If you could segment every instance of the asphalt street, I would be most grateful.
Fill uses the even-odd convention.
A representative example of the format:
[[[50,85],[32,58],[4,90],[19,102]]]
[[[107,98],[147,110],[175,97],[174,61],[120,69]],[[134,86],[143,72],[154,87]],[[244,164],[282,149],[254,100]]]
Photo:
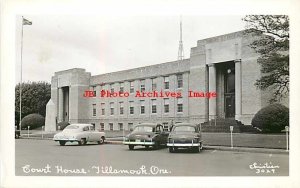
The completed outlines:
[[[110,144],[99,145],[91,143],[84,146],[79,146],[74,143],[70,143],[65,146],[61,146],[56,142],[49,140],[18,139],[16,142],[16,164],[15,168],[17,176],[289,176],[289,154],[258,153],[212,150],[203,150],[199,153],[195,153],[185,150],[181,150],[176,153],[169,153],[167,148],[163,148],[155,150],[138,147],[134,150],[130,151],[127,146]]]

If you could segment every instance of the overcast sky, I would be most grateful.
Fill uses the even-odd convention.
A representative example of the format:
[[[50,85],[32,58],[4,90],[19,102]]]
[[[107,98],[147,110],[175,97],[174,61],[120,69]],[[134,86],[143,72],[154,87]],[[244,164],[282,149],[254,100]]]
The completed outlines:
[[[24,18],[32,21],[32,25],[25,25],[23,35],[23,81],[51,81],[51,76],[57,71],[74,68],[83,68],[95,75],[122,70],[172,61],[177,60],[177,56],[179,41],[179,31],[180,15],[161,15],[157,16],[153,15],[104,16],[91,15],[87,16],[79,15],[70,16],[54,15],[24,15]],[[244,29],[245,24],[241,19],[245,16],[200,16],[182,15],[183,27],[183,42],[185,58],[189,58],[191,47],[195,47],[197,40],[238,31]],[[21,31],[22,26],[21,21],[21,17],[17,17],[16,26],[16,83],[20,82],[20,71]]]

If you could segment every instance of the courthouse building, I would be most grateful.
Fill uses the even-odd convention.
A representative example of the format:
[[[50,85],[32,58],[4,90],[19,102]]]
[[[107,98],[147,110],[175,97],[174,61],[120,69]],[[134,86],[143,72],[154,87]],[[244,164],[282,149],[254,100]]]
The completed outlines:
[[[197,41],[197,46],[192,48],[188,59],[158,64],[126,70],[92,76],[89,72],[81,68],[77,68],[55,72],[51,82],[51,99],[47,105],[46,130],[57,130],[56,123],[63,121],[74,123],[93,123],[98,129],[107,130],[127,130],[138,123],[145,122],[152,122],[163,123],[166,127],[172,123],[185,122],[202,123],[214,119],[234,119],[245,125],[250,125],[254,114],[263,107],[267,105],[271,96],[270,92],[261,91],[255,87],[254,83],[261,77],[260,66],[257,62],[258,54],[248,46],[255,38],[251,35],[245,35],[243,31],[227,34]],[[182,93],[180,97],[165,96],[161,97],[136,97],[136,91],[152,92],[150,91]],[[112,92],[129,92],[129,97],[101,97],[101,90]],[[198,92],[216,92],[216,97],[189,97],[189,91]],[[95,97],[83,97],[87,90],[95,91]]]

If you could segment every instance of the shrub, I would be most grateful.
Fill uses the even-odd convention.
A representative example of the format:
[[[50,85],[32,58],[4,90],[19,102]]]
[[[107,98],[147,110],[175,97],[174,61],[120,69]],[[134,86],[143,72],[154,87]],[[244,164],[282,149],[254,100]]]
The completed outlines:
[[[45,119],[42,115],[38,114],[30,114],[26,116],[22,119],[21,123],[21,127],[24,128],[26,128],[26,130],[29,125],[30,127],[30,129],[35,129],[39,127],[41,127],[45,125]]]
[[[63,121],[57,124],[58,129],[60,126],[60,130],[63,130],[66,126],[70,125],[70,123]]]
[[[269,133],[278,133],[282,131],[282,130],[286,128],[284,127],[289,125],[289,109],[286,107],[280,104],[273,104],[263,108],[257,112],[252,120],[252,126],[262,130],[262,132]]]

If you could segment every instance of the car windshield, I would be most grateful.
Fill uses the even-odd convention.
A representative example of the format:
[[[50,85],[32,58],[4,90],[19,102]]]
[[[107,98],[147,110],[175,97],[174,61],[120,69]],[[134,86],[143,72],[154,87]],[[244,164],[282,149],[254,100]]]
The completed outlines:
[[[74,131],[78,131],[79,130],[79,126],[77,125],[71,125],[67,126],[64,130],[65,131],[72,131],[70,132]]]
[[[134,128],[133,132],[152,132],[153,128],[152,126],[138,126]]]
[[[191,126],[177,126],[175,127],[174,127],[173,131],[176,132],[195,132],[195,127]]]

